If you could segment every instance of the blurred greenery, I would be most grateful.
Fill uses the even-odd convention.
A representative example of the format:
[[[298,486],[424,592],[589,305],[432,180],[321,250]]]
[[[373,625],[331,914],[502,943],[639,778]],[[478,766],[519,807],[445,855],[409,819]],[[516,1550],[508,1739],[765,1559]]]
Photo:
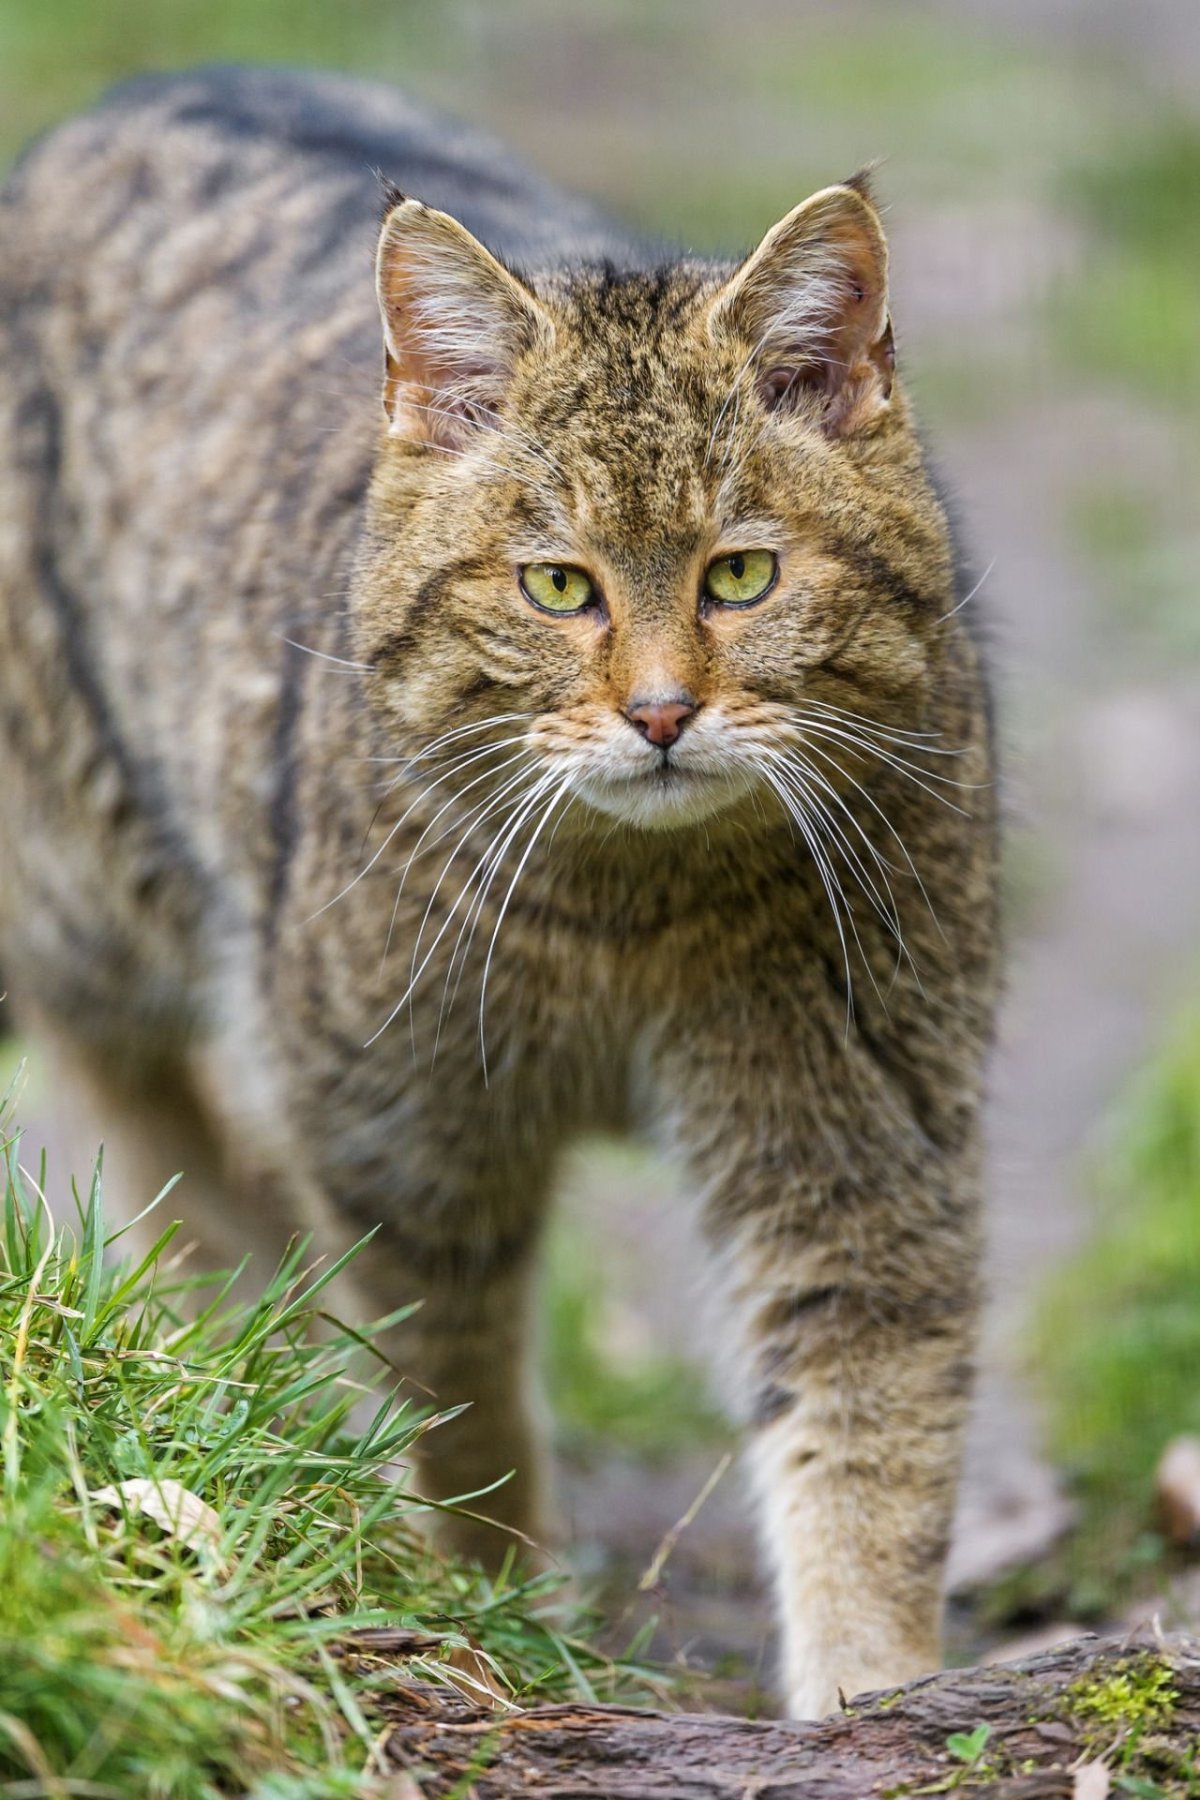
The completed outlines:
[[[385,66],[397,71],[454,57],[453,6],[442,17],[430,6],[392,5],[385,0],[340,0],[335,7],[316,0],[119,0],[7,0],[0,12],[0,154],[11,153],[33,132],[87,103],[110,82],[147,70],[185,66],[203,61],[270,60],[369,69]]]
[[[975,19],[954,24],[917,8],[876,9],[859,30],[818,12],[786,14],[758,0],[734,11],[714,0],[595,0],[586,7],[565,8],[544,0],[381,0],[165,0],[8,0],[0,16],[0,154],[130,72],[214,60],[269,60],[359,70],[484,114],[570,181],[601,188],[636,217],[696,233],[696,242],[740,241],[807,190],[880,156],[894,158],[925,196],[960,199],[971,180],[1009,187],[1097,137],[1097,118],[1110,119],[1118,68],[1080,54],[1058,57]]]
[[[1195,657],[1200,648],[1195,591],[1200,542],[1195,523],[1194,497],[1200,474],[1200,309],[1196,298],[1200,253],[1200,125],[1169,112],[1148,125],[1144,119],[1087,159],[1075,157],[1063,184],[1064,200],[1088,236],[1089,253],[1079,278],[1055,286],[1049,304],[1050,338],[1070,369],[1105,389],[1125,389],[1178,419],[1174,469],[1142,469],[1133,455],[1120,469],[1083,485],[1068,504],[1068,522],[1123,633],[1136,645]]]
[[[1193,409],[1200,394],[1200,309],[1197,305],[1197,274],[1200,264],[1200,128],[1190,120],[1170,117],[1117,143],[1107,155],[1075,168],[1068,181],[1067,194],[1095,237],[1097,250],[1084,279],[1059,293],[1056,320],[1059,336],[1088,368],[1141,385],[1155,397],[1175,406]]]
[[[1104,1203],[1095,1236],[1083,1253],[1053,1279],[1044,1299],[1036,1336],[1037,1372],[1051,1419],[1054,1456],[1073,1473],[1081,1509],[1080,1525],[1066,1552],[1065,1577],[1072,1609],[1081,1614],[1102,1611],[1141,1569],[1159,1559],[1153,1498],[1154,1470],[1166,1444],[1180,1433],[1200,1432],[1200,1012],[1197,1008],[1129,1095],[1096,1176]]]
[[[693,1446],[722,1441],[730,1432],[693,1361],[663,1352],[646,1334],[633,1310],[614,1289],[611,1259],[590,1239],[577,1218],[560,1217],[551,1235],[545,1319],[548,1383],[556,1425],[567,1452],[582,1460],[615,1449],[649,1461],[665,1460]]]
[[[1200,613],[1195,604],[1197,566],[1200,562],[1200,524],[1176,516],[1172,498],[1133,478],[1118,486],[1110,479],[1085,483],[1068,502],[1067,522],[1092,574],[1098,598],[1107,603],[1112,618],[1132,650],[1159,659],[1164,650],[1194,659],[1200,655]]]
[[[1200,139],[1190,122],[1169,119],[1150,131],[1127,67],[1088,38],[1032,40],[1006,27],[1003,7],[968,16],[922,7],[861,6],[854,24],[817,9],[783,10],[762,0],[731,9],[714,0],[599,0],[573,9],[539,0],[256,0],[6,0],[0,11],[0,157],[116,80],[143,70],[225,60],[264,60],[342,68],[387,78],[503,133],[533,161],[608,202],[632,221],[704,250],[743,246],[806,192],[881,157],[880,189],[901,208],[900,227],[924,210],[942,223],[917,246],[926,263],[917,283],[955,283],[978,291],[979,327],[905,342],[905,360],[934,419],[973,425],[1028,397],[1060,358],[1101,378],[1129,377],[1169,402],[1194,398],[1200,317],[1194,304]],[[1009,222],[989,236],[985,201]],[[1048,330],[1025,331],[1043,301]]]

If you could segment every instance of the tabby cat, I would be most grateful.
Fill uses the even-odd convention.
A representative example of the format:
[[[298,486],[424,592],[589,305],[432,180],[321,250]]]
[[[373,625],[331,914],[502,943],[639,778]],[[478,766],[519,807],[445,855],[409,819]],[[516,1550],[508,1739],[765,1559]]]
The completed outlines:
[[[421,1480],[443,1498],[497,1486],[475,1508],[541,1542],[552,1526],[531,1344],[537,1250],[561,1152],[581,1132],[652,1132],[686,1168],[725,1298],[719,1362],[736,1368],[765,1549],[778,1595],[785,1703],[800,1716],[937,1665],[942,1572],[971,1378],[977,1288],[980,1094],[996,981],[995,833],[987,695],[948,532],[894,366],[884,233],[864,179],[830,187],[795,208],[739,263],[682,258],[638,242],[518,166],[494,143],[376,86],[257,69],[138,80],[33,147],[7,182],[0,212],[0,953],[19,1018],[102,1122],[124,1191],[140,1202],[177,1168],[188,1226],[216,1262],[255,1248],[260,1269],[300,1227],[332,1254],[378,1225],[350,1302],[372,1317],[422,1299],[390,1349],[445,1405],[473,1404],[431,1438]],[[507,1535],[464,1516],[456,1544],[495,1561]]]

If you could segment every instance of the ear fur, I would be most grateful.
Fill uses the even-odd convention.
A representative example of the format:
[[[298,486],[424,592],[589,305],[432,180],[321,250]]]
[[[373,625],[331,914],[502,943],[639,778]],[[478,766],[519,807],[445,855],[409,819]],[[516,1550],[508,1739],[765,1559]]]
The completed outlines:
[[[894,353],[888,306],[886,240],[864,174],[813,195],[774,226],[716,296],[709,309],[708,328],[715,339],[735,335],[748,345],[758,396],[769,411],[809,404],[830,436],[846,435],[867,426],[889,403],[893,381]]]
[[[518,358],[540,343],[547,346],[553,341],[554,325],[533,294],[452,217],[400,196],[384,218],[376,258],[377,290],[383,324],[386,360],[383,402],[391,434],[436,443],[447,449],[463,449],[473,428],[486,423],[501,404]]]

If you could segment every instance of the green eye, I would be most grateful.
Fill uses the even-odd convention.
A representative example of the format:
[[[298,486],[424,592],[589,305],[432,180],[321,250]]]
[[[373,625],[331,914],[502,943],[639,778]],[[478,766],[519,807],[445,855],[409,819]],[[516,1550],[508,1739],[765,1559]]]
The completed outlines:
[[[762,599],[773,586],[778,574],[778,562],[774,554],[765,550],[746,550],[718,558],[709,567],[704,578],[704,594],[708,599],[724,605],[750,605]]]
[[[523,565],[519,572],[521,587],[527,598],[544,610],[559,614],[578,613],[596,599],[593,583],[581,570],[558,564],[546,563]]]

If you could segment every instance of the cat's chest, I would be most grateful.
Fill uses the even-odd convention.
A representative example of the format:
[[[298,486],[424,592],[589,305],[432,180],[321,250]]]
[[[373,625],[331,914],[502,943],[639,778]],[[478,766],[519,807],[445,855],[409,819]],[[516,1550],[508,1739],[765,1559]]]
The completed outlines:
[[[651,841],[643,871],[625,869],[606,880],[555,880],[553,869],[545,869],[521,899],[512,901],[490,947],[489,990],[505,989],[515,1013],[556,1020],[565,1039],[590,1041],[602,1030],[623,1044],[635,1044],[748,993],[764,980],[785,982],[793,991],[821,980],[824,920],[808,882],[748,869],[744,881],[683,866]]]
[[[775,856],[738,840],[731,849],[652,833],[614,835],[597,844],[563,834],[538,853],[491,858],[488,842],[434,843],[443,822],[431,815],[411,843],[400,843],[395,821],[382,820],[380,842],[357,877],[342,875],[343,861],[334,857],[324,887],[298,881],[307,912],[302,928],[279,935],[277,955],[300,958],[304,989],[319,990],[325,1010],[344,1015],[347,1040],[385,1044],[400,1040],[409,1061],[470,1069],[485,1055],[492,1069],[568,1092],[590,1090],[597,1067],[612,1072],[609,1087],[619,1087],[645,1046],[670,1038],[709,1033],[750,1006],[774,1013],[781,993],[795,1006],[816,1001],[837,945],[818,877],[788,843]]]

